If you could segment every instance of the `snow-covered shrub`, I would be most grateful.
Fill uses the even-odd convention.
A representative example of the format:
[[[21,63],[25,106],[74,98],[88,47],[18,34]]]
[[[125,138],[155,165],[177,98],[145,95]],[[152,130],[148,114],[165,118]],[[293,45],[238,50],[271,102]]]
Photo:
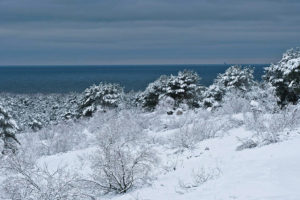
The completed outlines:
[[[81,193],[74,185],[77,178],[76,176],[69,173],[63,168],[58,168],[54,170],[49,170],[47,166],[48,165],[40,166],[24,152],[17,155],[8,157],[1,163],[0,168],[2,174],[5,174],[5,179],[2,183],[0,187],[0,199],[11,200],[76,200],[91,199]]]
[[[246,113],[244,117],[244,121],[247,129],[255,131],[255,133],[252,138],[242,139],[242,144],[251,142],[255,143],[259,146],[265,145],[278,142],[285,138],[288,132],[294,129],[299,127],[300,119],[300,113],[299,106],[290,105],[284,109],[277,112],[278,113],[266,114],[258,111],[254,111],[251,113]]]
[[[295,105],[291,105],[280,111],[279,112],[271,114],[267,114],[255,111],[252,113],[247,113],[245,117],[246,126],[250,129],[254,129],[257,132],[264,132],[266,131],[275,133],[276,132],[282,132],[286,130],[292,130],[298,127],[299,127],[300,119],[300,111],[299,106]]]
[[[241,113],[249,111],[251,111],[251,108],[250,101],[247,99],[245,97],[240,91],[234,90],[230,90],[232,91],[227,92],[224,96],[221,103],[221,107],[220,110],[222,110],[224,114],[234,114]]]
[[[183,72],[179,71],[177,76],[161,76],[159,79],[152,83],[150,83],[144,92],[140,94],[139,99],[143,107],[152,110],[156,107],[161,99],[165,99],[167,97],[174,99],[174,103],[176,107],[181,103],[185,103],[191,107],[199,107],[200,94],[203,88],[199,84],[200,78],[197,73],[188,70],[184,70]]]
[[[277,125],[273,123],[272,122],[269,126],[270,129],[274,131],[277,130],[281,130],[288,129],[292,130],[299,127],[300,125],[300,106],[298,105],[288,105],[290,106],[286,106],[278,115],[275,114],[272,121],[275,122],[279,121],[281,123]]]
[[[277,101],[278,99],[275,93],[274,88],[267,84],[263,84],[261,85],[254,85],[245,93],[239,90],[231,90],[226,92],[222,100],[219,105],[220,105],[219,111],[223,111],[223,113],[228,114],[234,114],[239,113],[250,112],[254,111],[264,113],[273,113],[278,112],[280,108],[278,106]]]
[[[241,151],[245,149],[249,149],[257,147],[259,145],[257,140],[256,142],[254,139],[248,138],[238,138],[239,142],[241,143],[236,149],[237,151]]]
[[[20,147],[29,155],[33,156],[37,158],[43,156],[54,155],[58,153],[63,153],[68,151],[77,150],[88,147],[90,143],[86,130],[85,125],[82,121],[70,122],[62,122],[56,125],[53,125],[35,132],[24,132],[18,135],[18,139],[22,145]]]
[[[259,111],[265,113],[273,113],[278,112],[280,108],[279,107],[277,103],[279,99],[276,94],[275,90],[274,86],[273,88],[270,84],[262,84],[260,85],[256,85],[251,88],[251,90],[246,93],[244,97],[248,100],[251,108],[253,110]]]
[[[210,107],[214,108],[219,106],[219,102],[222,100],[225,93],[232,90],[236,90],[241,92],[244,93],[250,90],[250,89],[254,84],[253,69],[248,67],[243,68],[239,66],[232,66],[226,70],[224,74],[219,74],[212,85],[204,92],[203,97],[202,104],[206,107]]]
[[[192,170],[191,177],[192,180],[189,182],[185,182],[181,180],[178,181],[179,189],[177,192],[184,194],[184,193],[190,191],[188,190],[193,189],[199,187],[203,184],[211,180],[215,179],[220,176],[221,172],[220,168],[210,169],[201,168],[196,170],[194,169]]]
[[[16,123],[8,113],[1,105],[0,107],[0,137],[3,141],[4,145],[3,147],[2,154],[7,154],[10,152],[14,153],[18,150],[17,145],[20,144],[17,138],[16,139],[16,134],[18,131],[18,127]]]
[[[147,129],[148,127],[148,118],[147,118],[143,115],[143,111],[137,108],[131,108],[133,109],[113,110],[109,110],[106,112],[96,112],[93,116],[93,117],[83,123],[83,126],[85,126],[87,131],[93,135],[99,137],[99,135],[101,135],[105,133],[104,129],[117,129],[113,132],[119,132],[121,127],[128,132],[127,130],[129,130],[131,136],[139,136],[139,137],[143,135],[143,129]],[[97,139],[93,140],[97,141]],[[102,136],[105,137],[105,135]]]
[[[119,105],[118,107],[121,109],[141,109],[140,106],[139,102],[137,101],[139,96],[141,92],[138,92],[130,91],[128,92],[123,94],[123,96],[122,100]]]
[[[101,83],[98,85],[94,85],[86,89],[84,92],[82,100],[80,101],[79,110],[79,115],[86,116],[92,116],[92,114],[99,108],[97,107],[106,108],[113,108],[118,107],[119,104],[123,95],[123,89],[120,85],[116,84],[109,84]]]
[[[171,139],[171,143],[172,147],[182,149],[194,149],[198,143],[206,139],[212,138],[217,136],[217,132],[221,130],[224,126],[223,122],[220,121],[213,118],[208,119],[202,118],[195,120],[191,123],[185,125],[177,131],[175,133]]]
[[[78,107],[78,103],[80,96],[80,94],[71,93],[71,94],[12,94],[0,94],[0,101],[5,108],[9,111],[12,116],[16,121],[22,131],[28,131],[32,130],[37,131],[44,127],[74,118]]]
[[[156,162],[155,155],[152,150],[146,147],[133,145],[128,142],[120,144],[115,143],[113,144],[108,144],[105,146],[101,147],[94,157],[92,168],[93,170],[93,182],[97,183],[95,186],[101,191],[105,193],[113,192],[120,193],[125,193],[133,187],[146,182],[149,180],[149,173],[152,168]]]
[[[50,127],[46,128],[48,129],[43,129],[35,133],[36,137],[38,137],[37,141],[40,145],[39,149],[40,153],[43,153],[43,155],[51,155],[64,152],[70,151],[76,149],[80,149],[87,146],[87,141],[86,136],[84,133],[84,127],[78,122],[76,122],[76,124],[72,122],[64,122]]]
[[[280,124],[283,122],[279,120],[275,121],[274,122],[274,115],[264,115],[264,113],[263,113],[255,111],[253,112],[244,114],[244,122],[247,129],[254,131],[254,135],[251,139],[256,143],[259,145],[264,144],[274,143],[279,141],[279,135],[280,129],[274,131],[270,131],[272,130],[268,127],[273,126],[276,124]],[[241,141],[248,141],[245,139],[241,139]]]
[[[263,77],[265,81],[269,83],[276,88],[276,93],[280,99],[280,105],[285,105],[289,103],[293,103],[293,104],[297,103],[300,97],[300,49],[298,48],[296,49],[291,49],[284,53],[282,59],[276,64],[271,64],[271,66],[265,69],[265,74]]]
[[[175,106],[175,100],[171,97],[165,96],[161,98],[160,99],[158,105],[156,106],[156,110],[157,112],[162,114],[164,113],[173,112],[171,113],[175,112],[173,110]]]
[[[158,124],[152,124],[152,126],[156,126],[157,128],[159,125],[163,125],[164,129],[176,129],[181,128],[185,125],[193,122],[192,116],[195,116],[195,112],[192,110],[188,110],[183,112],[181,109],[176,109],[178,110],[174,110],[172,115],[170,115],[163,117],[159,119],[154,117],[154,119],[161,120],[156,123]],[[179,115],[177,113],[183,113]],[[152,127],[154,128],[156,127]]]
[[[150,145],[147,141],[147,136],[143,133],[141,128],[137,126],[136,122],[129,119],[127,113],[123,113],[119,114],[115,112],[107,122],[98,128],[98,151],[91,156],[92,168],[93,171],[91,180],[86,180],[86,184],[89,184],[93,189],[107,193],[113,192],[118,193],[125,193],[133,187],[138,186],[148,181],[149,179],[149,174],[153,166],[157,163],[157,159]]]
[[[216,108],[220,106],[220,101],[221,101],[223,96],[225,92],[224,88],[221,87],[217,84],[213,84],[209,86],[203,93],[202,105],[205,107],[210,108]]]

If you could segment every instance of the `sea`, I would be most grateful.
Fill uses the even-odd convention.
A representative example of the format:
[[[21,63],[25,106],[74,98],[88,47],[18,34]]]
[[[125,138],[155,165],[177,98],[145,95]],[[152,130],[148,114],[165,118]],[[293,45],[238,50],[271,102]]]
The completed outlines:
[[[124,91],[141,91],[145,89],[149,83],[153,82],[162,75],[176,75],[180,71],[185,69],[192,70],[198,73],[201,78],[200,83],[205,86],[210,86],[219,73],[224,73],[227,68],[232,65],[222,64],[217,65],[211,64],[202,64],[200,65],[119,65],[107,66],[103,65],[99,66],[0,66],[0,93],[45,93],[59,93],[82,92],[88,87],[94,84],[99,84],[100,82],[111,83],[117,83],[124,87]],[[265,67],[270,66],[265,64],[248,64],[243,66],[249,66],[254,68],[254,76],[256,80],[261,80]]]

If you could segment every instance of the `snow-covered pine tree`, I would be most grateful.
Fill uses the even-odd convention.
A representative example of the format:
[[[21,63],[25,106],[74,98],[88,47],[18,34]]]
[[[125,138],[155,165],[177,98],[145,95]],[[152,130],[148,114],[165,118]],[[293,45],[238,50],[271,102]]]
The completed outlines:
[[[139,93],[138,100],[144,108],[151,110],[153,110],[159,102],[159,99],[161,95],[166,93],[167,87],[167,82],[169,81],[170,77],[165,75],[162,75],[160,78],[153,82],[149,84],[145,91],[140,94]]]
[[[203,92],[203,96],[202,103],[204,107],[208,107],[213,108],[219,107],[221,101],[223,96],[224,96],[225,92],[224,88],[219,86],[218,84],[212,84]]]
[[[223,74],[219,74],[215,81],[215,83],[222,87],[226,90],[236,89],[244,92],[248,90],[253,84],[254,82],[254,78],[253,73],[255,71],[251,68],[247,67],[235,66],[230,66]]]
[[[175,105],[177,106],[181,103],[187,103],[189,107],[198,107],[199,105],[199,97],[203,87],[199,85],[200,78],[197,73],[194,72],[189,70],[184,70],[183,72],[179,71],[177,76],[171,76],[169,81],[167,82],[166,95],[174,99],[175,101]]]
[[[3,147],[2,154],[7,154],[10,152],[15,153],[17,149],[17,144],[20,144],[16,137],[16,134],[18,130],[18,127],[16,123],[11,117],[5,109],[1,106],[0,107],[0,136],[3,141],[4,145]]]
[[[200,94],[203,88],[199,83],[200,78],[197,73],[188,70],[184,70],[183,72],[179,71],[177,76],[161,76],[159,79],[152,83],[150,83],[144,92],[140,94],[139,99],[143,107],[152,110],[158,105],[160,99],[164,99],[167,97],[173,98],[176,106],[182,103],[187,103],[191,107],[197,107],[199,102]]]
[[[284,53],[282,58],[277,64],[273,64],[265,69],[265,75],[263,76],[264,80],[270,84],[275,87],[277,96],[280,98],[279,105],[283,106],[289,103],[293,103],[294,104],[298,102],[300,98],[300,47],[295,49],[291,49]]]
[[[204,97],[202,102],[205,107],[217,107],[222,99],[226,92],[231,90],[235,90],[243,93],[249,91],[250,89],[254,84],[255,83],[253,74],[254,70],[252,68],[248,67],[234,66],[230,66],[223,74],[219,74],[212,85],[209,87],[207,89],[204,93]]]
[[[85,90],[81,101],[79,107],[79,115],[88,116],[92,116],[92,114],[98,109],[96,108],[100,106],[103,108],[113,108],[118,107],[118,105],[123,95],[123,89],[120,85],[116,84],[109,84],[101,83],[98,85],[93,85]]]

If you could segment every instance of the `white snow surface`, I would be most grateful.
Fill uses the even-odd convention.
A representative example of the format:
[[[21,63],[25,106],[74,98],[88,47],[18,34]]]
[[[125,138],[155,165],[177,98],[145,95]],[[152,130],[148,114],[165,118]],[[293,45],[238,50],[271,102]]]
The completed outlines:
[[[210,139],[200,142],[196,149],[192,151],[177,152],[162,146],[157,146],[158,153],[161,161],[156,170],[156,178],[151,185],[146,185],[141,188],[136,188],[123,195],[112,195],[101,197],[101,199],[124,200],[182,200],[186,199],[191,200],[300,200],[300,192],[299,188],[300,184],[300,134],[296,130],[287,140],[277,143],[251,149],[247,149],[240,151],[236,151],[236,147],[240,144],[237,137],[246,137],[252,134],[243,127],[235,128],[230,130],[222,137]],[[50,168],[64,165],[68,165],[68,169],[77,173],[90,174],[89,163],[82,163],[80,157],[84,157],[95,150],[94,148],[80,150],[44,157],[39,160],[40,163],[48,163]],[[211,180],[192,188],[184,189],[180,186],[179,182],[188,184],[193,182],[194,174],[203,169],[209,172],[218,171]],[[154,137],[164,137],[165,134],[173,134],[174,130],[160,132],[156,132]]]

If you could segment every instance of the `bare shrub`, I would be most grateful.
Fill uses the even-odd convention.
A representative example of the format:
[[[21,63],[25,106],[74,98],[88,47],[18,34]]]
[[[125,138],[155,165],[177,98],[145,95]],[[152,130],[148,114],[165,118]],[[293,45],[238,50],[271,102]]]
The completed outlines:
[[[216,137],[217,133],[217,132],[221,130],[223,126],[223,123],[213,118],[211,119],[205,119],[195,120],[190,124],[188,124],[184,126],[177,131],[176,131],[174,135],[171,139],[171,143],[174,148],[187,149],[194,149],[197,143],[206,139]]]
[[[11,156],[13,157],[7,157],[1,165],[1,171],[6,175],[6,179],[3,182],[1,187],[0,198],[7,200],[75,200],[80,200],[87,199],[73,184],[77,178],[76,176],[69,173],[62,168],[58,168],[54,170],[49,170],[46,164],[42,168],[34,162],[36,161],[22,153],[21,155]]]
[[[224,114],[234,114],[246,112],[251,110],[250,104],[248,100],[239,92],[234,90],[234,91],[229,92],[224,96],[222,102],[221,107],[220,109],[222,110]]]
[[[245,147],[246,143],[250,144],[252,139],[252,142],[258,144],[255,146],[259,146],[277,142],[280,141],[279,134],[279,132],[282,130],[280,126],[280,129],[274,130],[270,128],[278,125],[282,123],[281,121],[273,121],[274,115],[263,115],[262,113],[254,112],[252,113],[248,113],[244,115],[244,119],[246,128],[255,132],[251,139],[240,139],[241,142],[242,140],[242,145],[237,148],[242,148],[241,146]]]
[[[236,149],[237,151],[241,151],[241,150],[254,148],[258,146],[258,145],[257,141],[254,141],[254,140],[250,138],[246,138],[244,139],[238,138],[239,142],[241,142],[241,143]]]
[[[147,122],[148,118],[146,118],[142,115],[140,110],[135,109],[126,109],[122,110],[109,110],[105,112],[96,112],[92,118],[85,122],[84,126],[85,126],[88,131],[99,138],[100,137],[104,137],[107,131],[121,134],[121,129],[125,127],[126,130],[130,130],[131,131],[131,135],[142,135],[143,131],[143,129],[148,128]],[[112,130],[115,129],[114,131]]]
[[[196,170],[194,169],[192,170],[191,177],[192,178],[191,182],[185,182],[181,180],[178,181],[179,189],[179,191],[177,188],[177,192],[179,193],[183,193],[187,192],[192,189],[200,186],[210,180],[212,180],[220,176],[221,172],[222,171],[218,168],[213,169],[209,170],[202,168]]]
[[[43,153],[44,151],[46,155],[51,155],[76,149],[78,149],[82,148],[86,146],[86,137],[84,134],[84,127],[82,127],[77,121],[77,124],[70,122],[68,123],[62,123],[51,127],[47,129],[43,129],[37,133],[40,140],[41,140],[43,148]]]
[[[267,144],[276,143],[282,140],[283,136],[285,136],[285,133],[298,127],[299,127],[300,117],[300,112],[298,106],[289,105],[284,109],[276,113],[270,114],[266,114],[259,112],[255,111],[251,113],[244,114],[244,119],[246,127],[250,130],[252,130],[256,133],[250,138],[241,140],[242,144],[237,148],[240,149],[246,148],[246,146],[253,147],[254,143],[258,146],[267,145]],[[253,143],[252,145],[249,143]]]
[[[142,129],[138,126],[124,114],[116,114],[116,115],[107,122],[99,129],[98,138],[98,150],[95,154],[91,156],[92,170],[93,171],[91,179],[83,181],[91,187],[93,191],[100,191],[104,194],[112,192],[117,193],[125,193],[135,186],[138,186],[150,180],[149,175],[153,166],[158,162],[154,152],[147,142],[147,136],[142,133]]]
[[[149,180],[149,173],[156,161],[154,153],[150,149],[141,147],[137,150],[136,146],[132,146],[129,144],[109,144],[105,147],[100,149],[93,158],[93,163],[92,167],[93,171],[93,177],[92,181],[86,181],[92,183],[92,185],[105,193],[113,192],[120,193],[125,193],[133,187],[146,182]]]
[[[59,153],[70,151],[76,149],[80,149],[87,146],[86,136],[84,132],[84,127],[79,122],[75,123],[70,121],[71,122],[61,122],[60,124],[49,126],[48,128],[42,129],[36,132],[29,132],[20,134],[20,141],[22,144],[22,149],[32,155],[35,154],[38,156],[47,155],[53,155]]]

